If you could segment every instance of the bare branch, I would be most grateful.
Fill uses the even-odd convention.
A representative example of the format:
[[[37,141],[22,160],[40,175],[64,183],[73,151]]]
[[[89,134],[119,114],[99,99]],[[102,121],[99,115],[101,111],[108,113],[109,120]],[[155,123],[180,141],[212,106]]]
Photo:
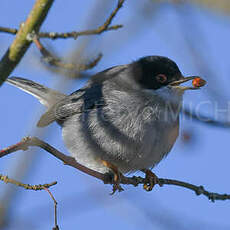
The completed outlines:
[[[0,174],[0,180],[6,183],[10,183],[20,187],[22,187],[28,190],[34,190],[36,191],[45,189],[57,184],[57,182],[56,181],[48,184],[42,184],[44,185],[38,184],[40,185],[35,185],[25,184],[10,178],[7,176]]]
[[[18,30],[14,28],[12,28],[4,27],[0,26],[0,32],[2,32],[14,35],[17,34]]]
[[[42,60],[55,67],[56,67],[68,70],[74,70],[79,72],[91,69],[96,66],[101,59],[102,58],[102,54],[100,54],[93,60],[88,63],[84,64],[65,63],[59,58],[54,55],[44,47],[37,37],[34,34],[33,40],[37,48],[38,48],[40,52],[43,56]]]
[[[38,33],[38,37],[41,38],[60,39],[72,38],[76,39],[80,36],[93,35],[98,35],[106,31],[115,30],[116,30],[123,27],[123,25],[118,25],[110,26],[111,23],[114,18],[121,7],[122,7],[125,0],[119,0],[117,6],[110,15],[103,25],[99,26],[98,28],[90,30],[78,31],[79,32],[76,31],[60,33],[56,32],[44,32]],[[0,27],[0,32],[3,32],[11,34],[17,34],[18,30],[14,28]]]
[[[57,202],[50,190],[46,187],[43,187],[43,189],[47,191],[54,203],[54,228],[53,226],[52,230],[59,230],[59,228],[57,222]]]
[[[102,30],[97,28],[98,29],[79,31],[80,32],[74,31],[61,33],[55,32],[42,32],[38,33],[38,37],[41,38],[49,38],[54,40],[59,39],[64,39],[71,38],[76,39],[80,36],[94,35],[98,35],[106,31],[115,30],[116,30],[123,27],[123,25],[113,25],[115,26],[110,26],[105,29]],[[0,32],[2,32],[14,35],[17,34],[18,30],[15,28],[0,27]],[[100,26],[99,28],[101,28]]]
[[[32,190],[36,191],[41,190],[46,190],[49,194],[54,202],[54,222],[55,224],[53,230],[58,230],[59,228],[57,224],[57,202],[52,194],[48,188],[52,186],[57,184],[57,182],[56,181],[48,184],[38,185],[33,185],[25,184],[10,178],[7,176],[0,174],[0,180],[1,180],[6,183],[10,183],[20,187],[22,187],[28,190]]]
[[[51,7],[54,0],[37,0],[34,5],[33,8],[27,18],[25,22],[21,24],[20,28],[13,42],[3,57],[0,62],[0,87],[2,84],[17,65],[20,61],[29,47],[31,43],[32,42],[27,39],[28,34],[39,31],[39,29],[45,19],[50,8]]]
[[[0,158],[13,152],[20,150],[27,150],[29,146],[37,146],[45,150],[55,157],[61,160],[65,164],[73,167],[85,173],[95,177],[101,180],[106,180],[106,177],[102,174],[88,168],[76,162],[74,158],[66,155],[62,153],[47,143],[35,137],[26,137],[22,139],[22,141],[16,144],[6,148],[0,151]]]
[[[27,150],[31,146],[37,146],[45,150],[55,157],[60,160],[65,164],[73,167],[89,175],[101,180],[106,184],[114,184],[114,182],[108,174],[104,174],[97,172],[82,165],[76,162],[74,158],[66,155],[62,153],[47,143],[35,137],[26,137],[20,142],[16,144],[4,149],[0,151],[0,158],[16,151],[21,150]],[[170,179],[158,178],[157,182],[160,186],[167,185],[173,185],[186,188],[193,191],[198,195],[202,194],[212,201],[219,200],[230,200],[230,194],[221,194],[210,192],[205,190],[203,186],[198,186],[185,182]],[[134,177],[129,177],[121,176],[120,180],[120,184],[132,185],[137,186],[140,184],[145,184],[149,182],[145,178],[133,176]]]

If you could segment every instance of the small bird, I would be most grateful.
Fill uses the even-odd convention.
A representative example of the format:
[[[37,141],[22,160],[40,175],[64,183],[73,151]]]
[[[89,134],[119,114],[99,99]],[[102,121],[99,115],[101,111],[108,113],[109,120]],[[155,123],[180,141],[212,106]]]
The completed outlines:
[[[55,121],[61,126],[63,140],[68,150],[78,163],[101,173],[117,172],[124,173],[133,172],[141,170],[149,175],[149,170],[161,161],[171,150],[178,136],[179,128],[179,114],[181,107],[184,91],[191,89],[197,89],[200,87],[195,87],[181,86],[180,84],[196,78],[195,76],[188,77],[184,77],[175,62],[166,57],[158,56],[147,56],[126,65],[121,65],[110,68],[96,74],[89,79],[85,86],[69,95],[66,95],[29,80],[23,78],[15,77],[9,78],[7,82],[29,93],[38,99],[41,103],[47,107],[47,111],[42,115],[37,125],[39,127],[45,127]]]

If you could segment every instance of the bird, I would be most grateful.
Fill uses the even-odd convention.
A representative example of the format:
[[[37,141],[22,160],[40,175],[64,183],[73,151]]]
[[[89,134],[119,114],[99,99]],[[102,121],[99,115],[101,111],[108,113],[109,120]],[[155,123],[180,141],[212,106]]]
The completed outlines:
[[[199,87],[183,86],[180,84],[197,78],[193,76],[184,77],[176,63],[167,57],[161,56],[145,56],[134,61],[129,64],[114,66],[96,74],[89,78],[85,86],[68,95],[62,93],[21,77],[12,77],[7,79],[7,83],[11,84],[32,95],[38,99],[40,103],[47,107],[47,111],[43,114],[37,124],[38,127],[44,127],[54,122],[61,126],[62,130],[62,136],[64,143],[71,155],[79,163],[95,171],[102,173],[119,173],[124,174],[142,171],[151,176],[151,169],[159,163],[162,159],[168,155],[174,145],[179,133],[179,115],[183,99],[183,95],[186,90],[200,89]],[[153,186],[153,181],[148,189],[151,190]]]

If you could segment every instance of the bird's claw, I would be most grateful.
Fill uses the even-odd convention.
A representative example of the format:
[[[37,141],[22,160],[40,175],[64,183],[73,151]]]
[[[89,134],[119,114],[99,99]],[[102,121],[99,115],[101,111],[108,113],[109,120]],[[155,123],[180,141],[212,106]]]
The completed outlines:
[[[119,172],[118,168],[114,165],[104,160],[102,160],[103,165],[110,169],[113,173],[113,188],[111,193],[109,194],[112,195],[113,195],[116,191],[121,192],[125,190],[122,188],[120,184],[121,178],[123,176],[122,173]]]
[[[146,181],[143,186],[143,188],[147,191],[151,191],[155,185],[159,183],[158,177],[150,170],[148,169],[143,169],[145,170],[141,170],[145,173],[145,181]]]
[[[112,192],[109,194],[111,195],[115,194],[116,191],[120,192],[124,191],[124,190],[119,183],[114,183],[113,186]]]

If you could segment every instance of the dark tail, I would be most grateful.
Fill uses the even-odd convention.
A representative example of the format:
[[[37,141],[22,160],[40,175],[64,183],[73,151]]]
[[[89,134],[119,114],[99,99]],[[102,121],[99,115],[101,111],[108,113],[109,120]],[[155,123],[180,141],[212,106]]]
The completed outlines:
[[[67,96],[57,91],[51,89],[39,84],[27,79],[22,78],[18,77],[12,77],[7,79],[7,83],[8,83],[19,88],[24,91],[32,95],[37,98],[40,102],[42,104],[49,108],[57,102]]]

